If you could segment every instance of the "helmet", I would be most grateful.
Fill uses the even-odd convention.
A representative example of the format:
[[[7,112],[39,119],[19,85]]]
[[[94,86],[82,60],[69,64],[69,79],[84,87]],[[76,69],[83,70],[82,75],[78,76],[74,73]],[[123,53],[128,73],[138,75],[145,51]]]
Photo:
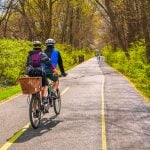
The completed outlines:
[[[57,42],[53,39],[47,39],[45,42],[45,43],[47,46],[49,45],[53,45]]]
[[[34,48],[41,48],[42,47],[42,43],[39,41],[33,41],[33,43],[32,43]]]

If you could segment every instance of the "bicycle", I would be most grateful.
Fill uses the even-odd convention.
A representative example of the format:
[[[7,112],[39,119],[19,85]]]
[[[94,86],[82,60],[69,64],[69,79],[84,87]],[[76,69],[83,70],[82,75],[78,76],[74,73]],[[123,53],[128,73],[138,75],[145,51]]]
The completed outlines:
[[[26,79],[26,82],[22,82],[22,84],[20,79],[20,82],[23,94],[32,94],[31,99],[29,97],[29,117],[31,124],[34,129],[37,129],[39,127],[41,119],[42,114],[44,115],[48,111],[50,107],[54,107],[54,111],[56,115],[58,115],[60,114],[61,106],[61,99],[59,87],[56,91],[56,98],[53,98],[52,95],[52,82],[49,82],[48,89],[48,102],[46,110],[42,102],[40,94],[42,86],[42,84],[41,83],[37,85],[38,81],[37,83],[38,80],[33,82],[32,84],[30,82],[37,78],[40,79],[42,78],[40,77],[27,77],[25,78],[20,78],[23,79],[21,80]],[[25,87],[27,87],[34,88],[31,85],[33,85],[35,90],[33,91],[28,88]],[[36,83],[36,87],[35,89],[35,85]],[[28,83],[28,87],[27,85]]]

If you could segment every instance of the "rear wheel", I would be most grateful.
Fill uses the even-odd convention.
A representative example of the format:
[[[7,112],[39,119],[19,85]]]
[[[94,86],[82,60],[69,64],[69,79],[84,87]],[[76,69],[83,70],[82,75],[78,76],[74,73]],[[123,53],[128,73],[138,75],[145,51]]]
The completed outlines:
[[[55,90],[57,91],[57,99],[54,99],[53,101],[54,107],[54,111],[57,116],[60,112],[61,106],[61,100],[60,93],[59,89]]]
[[[41,112],[40,105],[41,107],[40,102],[40,98],[39,94],[33,94],[30,102],[29,111],[29,116],[31,124],[34,129],[37,129],[39,127],[41,118]]]

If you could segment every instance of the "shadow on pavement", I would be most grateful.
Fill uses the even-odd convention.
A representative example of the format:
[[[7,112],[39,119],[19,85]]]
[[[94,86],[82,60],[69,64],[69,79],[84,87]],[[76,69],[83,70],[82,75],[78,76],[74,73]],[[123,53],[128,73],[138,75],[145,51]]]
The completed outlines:
[[[150,133],[140,131],[139,129],[139,131],[130,127],[125,127],[121,125],[116,124],[118,123],[107,122],[107,124],[112,125],[116,127],[118,131],[118,133],[122,133],[124,136],[126,134],[127,135],[131,132],[139,134],[140,136],[144,134],[144,135],[149,136],[150,136]],[[120,129],[120,130],[119,131],[119,129]]]
[[[147,106],[143,107],[138,107],[138,105],[133,108],[132,109],[128,108],[113,109],[112,108],[110,109],[108,108],[106,109],[107,115],[106,114],[108,130],[110,130],[109,132],[111,131],[118,130],[119,133],[123,135],[127,134],[131,133],[129,132],[135,133],[141,136],[143,135],[150,136],[150,131],[149,124],[142,125],[140,122],[145,122],[146,124],[146,121],[150,121],[150,107]],[[137,127],[135,126],[136,124],[137,126]]]
[[[26,130],[24,134],[19,137],[15,142],[16,143],[21,143],[31,140],[29,139],[33,139],[35,137],[41,136],[46,133],[50,131],[61,122],[63,122],[62,120],[58,120],[54,119],[58,116],[54,115],[56,116],[53,116],[49,118],[43,118],[41,121],[41,123],[38,129],[33,129],[30,125],[30,128]]]

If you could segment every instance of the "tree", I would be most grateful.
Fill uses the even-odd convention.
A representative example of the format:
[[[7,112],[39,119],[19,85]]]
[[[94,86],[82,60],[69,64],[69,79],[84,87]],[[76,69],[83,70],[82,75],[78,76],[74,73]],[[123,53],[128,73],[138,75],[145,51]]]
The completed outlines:
[[[105,12],[104,18],[105,22],[108,22],[108,18],[109,18],[109,22],[111,26],[106,26],[108,27],[113,39],[115,39],[116,40],[111,43],[116,44],[122,48],[127,55],[127,50],[130,45],[130,43],[134,42],[142,38],[144,38],[146,43],[146,52],[147,60],[150,61],[150,33],[149,29],[150,23],[150,1],[148,0],[117,0],[113,1],[107,0],[91,0],[91,2],[95,3],[98,7],[97,6],[99,12],[103,13]]]

